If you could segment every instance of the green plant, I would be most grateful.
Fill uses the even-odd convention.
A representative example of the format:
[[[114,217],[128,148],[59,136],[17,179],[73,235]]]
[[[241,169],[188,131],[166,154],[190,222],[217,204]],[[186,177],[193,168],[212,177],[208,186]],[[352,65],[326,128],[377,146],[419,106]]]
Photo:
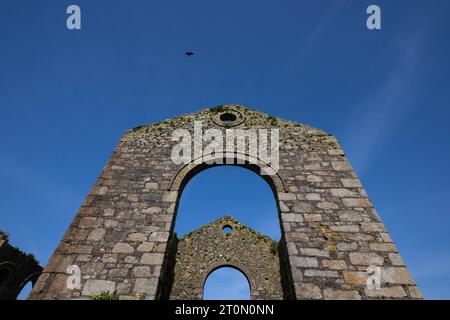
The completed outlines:
[[[93,298],[90,299],[95,300],[118,300],[119,298],[116,293],[116,292],[111,293],[108,291],[103,291],[99,293],[91,297]]]
[[[267,119],[270,123],[272,125],[276,125],[278,120],[276,120],[278,119],[272,116],[268,116]]]
[[[278,245],[277,241],[272,241],[270,244],[270,252],[275,255],[277,255],[278,249]]]
[[[9,238],[9,234],[1,230],[0,231],[0,239],[7,239]]]
[[[132,129],[133,132],[136,132],[145,127],[144,125],[140,125],[142,126],[138,126]]]
[[[209,109],[212,112],[221,112],[225,110],[225,107],[222,105],[218,105],[220,106],[216,106]]]
[[[36,259],[36,258],[33,253],[27,253],[26,256],[30,258],[31,259],[32,259],[38,263],[40,262]]]

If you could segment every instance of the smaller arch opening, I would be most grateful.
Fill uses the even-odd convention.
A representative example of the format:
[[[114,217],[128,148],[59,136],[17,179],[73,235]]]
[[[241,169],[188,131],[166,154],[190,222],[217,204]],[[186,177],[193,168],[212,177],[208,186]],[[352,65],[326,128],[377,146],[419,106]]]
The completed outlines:
[[[18,296],[17,295],[17,300],[26,300],[30,293],[32,289],[33,285],[32,281],[30,280],[23,286]]]
[[[228,225],[224,225],[222,229],[225,234],[228,234],[232,232],[233,230],[232,226]]]
[[[222,113],[219,117],[219,119],[223,122],[228,124],[232,123],[237,120],[237,116],[236,115],[232,113],[226,112],[227,113]]]
[[[230,266],[222,266],[212,271],[206,278],[203,291],[203,300],[250,300],[251,296],[251,290],[249,281],[245,274],[237,268]]]

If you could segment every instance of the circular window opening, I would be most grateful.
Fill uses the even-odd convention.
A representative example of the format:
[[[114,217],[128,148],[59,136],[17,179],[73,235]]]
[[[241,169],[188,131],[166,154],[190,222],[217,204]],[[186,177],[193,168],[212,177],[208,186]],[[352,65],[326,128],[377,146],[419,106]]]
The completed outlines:
[[[236,126],[241,124],[245,121],[244,117],[241,112],[238,111],[233,109],[228,109],[224,110],[221,110],[212,114],[211,117],[214,123],[221,126],[226,127]]]
[[[223,231],[226,235],[227,234],[231,233],[233,229],[232,228],[230,225],[226,225],[223,227]]]
[[[221,121],[228,124],[233,122],[237,120],[237,116],[235,114],[229,113],[224,113],[220,115],[219,118]]]

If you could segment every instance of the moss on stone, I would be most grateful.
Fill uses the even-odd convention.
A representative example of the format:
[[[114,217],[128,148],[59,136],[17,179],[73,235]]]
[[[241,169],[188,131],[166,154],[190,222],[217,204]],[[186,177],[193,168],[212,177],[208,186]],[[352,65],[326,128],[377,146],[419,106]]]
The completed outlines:
[[[271,116],[267,116],[267,120],[269,121],[271,125],[277,125],[278,121],[279,120],[275,117]]]
[[[139,125],[141,126],[137,126],[132,129],[133,132],[137,132],[141,131],[141,129],[145,128],[145,125]]]
[[[279,254],[278,253],[278,245],[277,241],[272,241],[270,244],[270,252],[275,255]]]
[[[223,105],[219,105],[214,107],[213,107],[209,109],[209,111],[214,112],[222,112],[226,110],[226,107]]]

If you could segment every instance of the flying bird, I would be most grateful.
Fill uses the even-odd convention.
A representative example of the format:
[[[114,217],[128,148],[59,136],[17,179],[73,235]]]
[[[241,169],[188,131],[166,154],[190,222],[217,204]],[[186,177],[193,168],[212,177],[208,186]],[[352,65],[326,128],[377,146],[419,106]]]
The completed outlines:
[[[185,51],[185,55],[189,57],[191,57],[194,53],[190,51],[186,52]]]

